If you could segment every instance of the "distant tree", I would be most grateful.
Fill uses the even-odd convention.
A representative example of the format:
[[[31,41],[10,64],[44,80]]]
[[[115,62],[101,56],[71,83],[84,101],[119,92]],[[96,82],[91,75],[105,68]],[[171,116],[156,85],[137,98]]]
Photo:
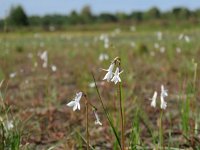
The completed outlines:
[[[115,15],[107,13],[103,13],[101,14],[96,18],[98,18],[98,22],[117,22],[117,17]]]
[[[153,7],[151,8],[146,12],[144,14],[144,18],[147,19],[159,19],[161,15],[160,11],[157,7]]]
[[[122,12],[118,12],[117,11],[116,16],[119,22],[120,21],[124,21],[128,20],[128,16],[129,17],[126,13]]]
[[[197,15],[195,16],[199,16],[200,18],[200,9],[197,9],[193,12]]]
[[[73,10],[68,17],[68,18],[67,22],[72,25],[79,24],[80,24],[80,17],[78,13],[74,10]]]
[[[42,19],[42,25],[44,28],[48,28],[51,24],[51,20],[52,20],[50,15],[45,15]]]
[[[143,17],[143,12],[142,12],[136,11],[138,12],[132,12],[130,15],[130,19],[132,19],[136,21],[142,21]]]
[[[29,25],[28,17],[27,16],[25,12],[21,6],[17,6],[15,7],[11,7],[11,8],[8,18],[8,22],[10,25],[17,26],[25,26]]]
[[[91,23],[93,21],[93,17],[90,6],[87,5],[83,7],[80,14],[81,19],[80,17],[82,23],[86,24],[87,23]]]
[[[4,20],[0,20],[0,31],[3,31],[4,25]]]
[[[32,26],[41,26],[42,24],[42,20],[43,18],[39,16],[30,16],[29,19],[29,25]]]
[[[190,16],[190,10],[186,9],[188,8],[176,7],[178,8],[174,8],[172,11],[172,14],[174,18],[179,19],[188,19]]]

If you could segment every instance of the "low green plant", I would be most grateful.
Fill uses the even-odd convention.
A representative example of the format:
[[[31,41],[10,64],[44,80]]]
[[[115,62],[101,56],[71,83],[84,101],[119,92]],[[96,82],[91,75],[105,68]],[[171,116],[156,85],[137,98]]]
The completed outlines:
[[[21,133],[22,133],[20,128],[19,127],[19,121],[16,120],[10,111],[10,108],[5,104],[4,99],[6,94],[1,92],[2,91],[1,89],[3,84],[3,80],[0,84],[0,97],[1,101],[0,110],[1,113],[0,118],[0,149],[3,150],[18,150],[20,149],[20,145],[21,139],[22,138]]]

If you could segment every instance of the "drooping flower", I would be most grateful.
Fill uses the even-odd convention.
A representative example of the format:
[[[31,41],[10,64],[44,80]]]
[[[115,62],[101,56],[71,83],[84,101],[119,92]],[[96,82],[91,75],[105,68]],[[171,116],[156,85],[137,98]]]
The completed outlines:
[[[80,109],[80,100],[82,96],[82,92],[78,92],[80,93],[76,93],[76,97],[73,99],[75,100],[73,100],[67,104],[67,106],[72,107],[73,107],[73,111],[75,111],[77,109],[81,110]]]
[[[51,68],[54,73],[55,71],[56,73],[57,69],[56,65],[51,65]]]
[[[96,119],[95,122],[96,125],[102,125],[102,123],[101,123],[98,115],[96,111],[94,109],[94,114]]]
[[[115,83],[116,84],[119,82],[121,82],[121,78],[118,76],[124,71],[119,72],[119,68],[117,67],[115,72],[114,75],[114,76],[111,81]]]
[[[161,104],[160,105],[161,109],[166,109],[167,105],[167,102],[163,99],[167,96],[168,96],[167,90],[163,88],[165,87],[162,85],[161,86],[161,95],[160,93]]]
[[[160,105],[161,109],[166,109],[167,105],[167,102],[165,101],[163,96],[161,95],[160,99],[161,97],[161,104]]]
[[[111,63],[111,64],[107,70],[104,70],[108,72],[106,74],[103,79],[103,80],[107,80],[108,82],[112,79],[113,75],[113,69],[115,64],[113,63]]]
[[[152,101],[151,104],[152,107],[156,107],[156,102],[157,96],[157,92],[155,91],[153,96],[150,100]]]
[[[168,96],[167,90],[164,88],[164,85],[161,85],[161,95],[164,97]]]
[[[42,65],[44,67],[42,68],[47,68],[48,62],[48,53],[49,52],[45,51],[41,54],[40,55],[41,60],[43,60],[44,61]]]

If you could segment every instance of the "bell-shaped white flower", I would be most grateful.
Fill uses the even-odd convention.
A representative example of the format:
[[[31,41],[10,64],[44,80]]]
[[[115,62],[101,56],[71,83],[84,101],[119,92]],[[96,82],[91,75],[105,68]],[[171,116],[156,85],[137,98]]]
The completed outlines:
[[[80,100],[82,96],[82,92],[80,92],[76,94],[76,96],[73,101],[69,102],[67,105],[67,106],[72,107],[73,107],[73,111],[75,111],[77,109],[81,110],[80,109]]]
[[[161,85],[161,95],[164,97],[168,96],[167,90],[164,88],[164,85]]]
[[[115,72],[114,75],[114,76],[111,81],[115,83],[116,84],[119,82],[121,82],[121,78],[118,76],[124,71],[119,72],[119,68],[117,67]]]
[[[96,117],[95,124],[98,125],[102,125],[102,123],[101,123],[98,115],[96,111],[94,111],[95,119]]]
[[[160,99],[161,97],[161,104],[160,105],[161,109],[166,109],[167,105],[167,102],[165,101],[163,96],[161,95]]]
[[[160,94],[161,104],[160,105],[161,109],[166,109],[167,106],[167,102],[163,99],[167,96],[168,96],[167,90],[163,88],[165,87],[162,85],[161,86],[161,96]]]
[[[43,60],[44,61],[42,65],[44,67],[42,68],[47,68],[48,62],[48,53],[49,52],[45,51],[41,54],[40,55],[41,60]]]
[[[103,80],[107,80],[108,82],[112,79],[113,75],[113,69],[115,64],[113,63],[111,63],[111,64],[107,70],[104,70],[108,72],[106,74],[103,79]]]
[[[156,106],[157,93],[155,90],[153,97],[149,100],[151,100],[151,106],[155,108]]]

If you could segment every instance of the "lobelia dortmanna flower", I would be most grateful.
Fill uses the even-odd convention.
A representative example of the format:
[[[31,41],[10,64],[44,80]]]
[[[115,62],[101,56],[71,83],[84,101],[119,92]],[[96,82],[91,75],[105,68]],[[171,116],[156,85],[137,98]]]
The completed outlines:
[[[113,73],[114,65],[116,64],[112,63],[111,64],[107,70],[103,69],[103,70],[107,71],[106,75],[104,76],[103,80],[107,80],[108,83],[112,78],[113,77]]]
[[[161,100],[161,104],[160,105],[161,109],[166,109],[167,105],[167,102],[163,99],[168,96],[167,90],[163,88],[165,87],[162,85],[161,86],[161,92],[160,96]]]
[[[117,67],[115,72],[114,75],[114,76],[111,81],[115,83],[116,84],[119,82],[121,82],[121,78],[119,76],[123,71],[120,72],[118,67]]]
[[[82,92],[78,92],[77,94],[76,92],[76,97],[73,99],[75,100],[73,100],[67,104],[67,106],[72,107],[73,107],[73,111],[77,110],[78,108],[80,111],[80,100],[82,96]]]
[[[48,62],[48,53],[49,52],[45,51],[40,55],[41,60],[43,60],[45,62],[42,64],[43,68],[47,68]]]
[[[155,108],[156,106],[157,93],[155,90],[153,97],[149,100],[151,100],[151,106]]]
[[[95,125],[101,125],[102,127],[102,123],[101,123],[98,115],[96,111],[95,110],[93,111],[96,119],[95,121]]]
[[[161,85],[160,101],[160,108],[162,109],[166,109],[167,105],[167,102],[163,99],[168,96],[167,90],[165,89],[163,85]],[[155,108],[156,106],[157,93],[155,90],[153,97],[149,100],[151,100],[151,106]]]

